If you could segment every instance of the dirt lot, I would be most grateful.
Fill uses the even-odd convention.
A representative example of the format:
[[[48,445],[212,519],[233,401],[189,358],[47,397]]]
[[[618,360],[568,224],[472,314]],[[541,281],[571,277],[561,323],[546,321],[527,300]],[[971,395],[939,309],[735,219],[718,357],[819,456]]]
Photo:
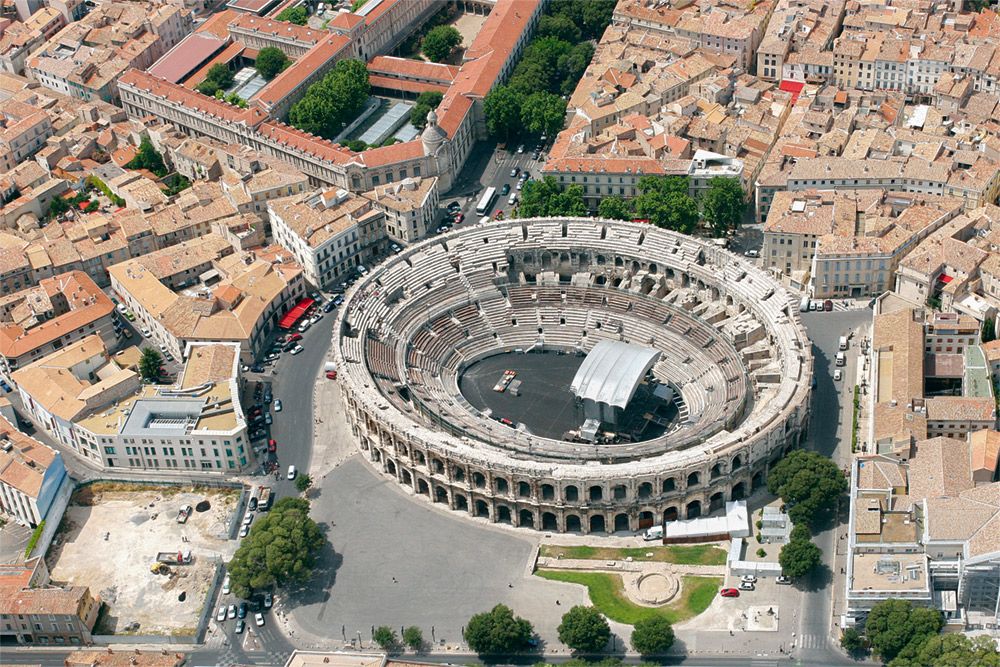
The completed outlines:
[[[100,595],[107,606],[94,633],[186,634],[195,628],[216,563],[230,558],[237,544],[226,539],[226,533],[239,493],[217,489],[184,489],[160,487],[93,486],[78,491],[67,509],[60,530],[48,552],[47,561],[53,582],[90,586],[91,591]],[[171,566],[171,575],[153,574],[150,569],[157,552],[190,549],[194,557],[191,565]],[[176,522],[177,511],[185,504],[196,506],[203,500],[209,501],[211,507],[203,512],[194,511],[185,525]]]

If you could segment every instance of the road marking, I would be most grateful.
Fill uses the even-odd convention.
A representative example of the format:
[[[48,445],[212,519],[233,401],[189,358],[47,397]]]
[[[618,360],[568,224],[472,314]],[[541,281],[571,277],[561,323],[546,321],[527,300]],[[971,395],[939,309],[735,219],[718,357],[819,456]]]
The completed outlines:
[[[801,637],[800,646],[805,649],[824,648],[826,645],[826,637],[820,635],[808,634]]]

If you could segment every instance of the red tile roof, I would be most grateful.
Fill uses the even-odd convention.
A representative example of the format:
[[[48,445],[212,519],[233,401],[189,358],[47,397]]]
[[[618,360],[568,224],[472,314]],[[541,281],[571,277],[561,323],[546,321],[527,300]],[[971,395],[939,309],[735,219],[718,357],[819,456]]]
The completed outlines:
[[[380,88],[388,90],[401,91],[419,93],[430,91],[447,92],[448,86],[441,84],[434,84],[411,81],[384,76],[376,75],[369,75],[369,82],[373,88]]]
[[[202,65],[201,68],[187,78],[182,85],[193,90],[207,77],[208,72],[212,66],[218,63],[222,63],[227,64],[242,54],[246,53],[245,46],[239,41],[229,43],[224,49]]]
[[[254,127],[264,121],[267,116],[259,109],[254,107],[243,109],[201,94],[135,69],[129,69],[119,80],[119,85],[132,86],[190,109],[199,111],[235,123],[243,123],[250,127]]]
[[[268,105],[273,106],[279,103],[299,86],[305,80],[318,70],[329,63],[347,55],[345,49],[350,45],[350,40],[345,36],[330,33],[320,43],[311,49],[294,63],[261,89],[253,98]]]
[[[189,35],[175,46],[148,69],[148,73],[174,83],[179,82],[214,54],[225,46],[226,42],[218,37],[210,33],[194,33]]]
[[[356,14],[348,12],[340,12],[338,16],[328,23],[328,28],[336,28],[348,30],[352,29],[357,25],[365,22],[365,18]]]
[[[228,24],[230,29],[237,28],[262,34],[271,35],[279,35],[302,42],[316,44],[328,33],[323,31],[282,21],[277,21],[248,14],[240,14]]]
[[[378,167],[403,161],[418,159],[424,155],[422,142],[419,138],[410,141],[364,151],[358,155],[366,167]]]
[[[202,33],[207,32],[224,39],[229,37],[228,25],[238,14],[235,10],[227,9],[221,12],[214,14],[204,23],[197,28],[196,32]]]
[[[384,56],[376,56],[369,61],[368,66],[368,71],[390,76],[403,77],[431,82],[452,83],[458,75],[460,68],[455,66],[419,61],[403,58]]]
[[[361,162],[355,158],[357,154],[350,150],[327,140],[323,139],[276,121],[270,120],[261,124],[258,129],[262,136],[336,164],[345,164],[352,161]]]

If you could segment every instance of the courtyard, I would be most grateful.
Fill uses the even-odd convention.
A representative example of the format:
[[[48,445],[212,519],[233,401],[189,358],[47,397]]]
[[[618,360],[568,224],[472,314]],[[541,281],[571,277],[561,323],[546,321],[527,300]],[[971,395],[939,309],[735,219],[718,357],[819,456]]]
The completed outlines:
[[[94,634],[183,635],[193,633],[217,564],[230,558],[236,543],[228,540],[228,527],[239,496],[237,491],[224,489],[161,487],[97,483],[77,490],[66,511],[59,531],[46,557],[53,583],[87,586],[106,603]],[[150,570],[158,552],[174,552],[190,550],[193,558],[190,564],[169,567],[170,574],[155,574]],[[197,507],[186,523],[176,521],[179,509],[185,505]]]

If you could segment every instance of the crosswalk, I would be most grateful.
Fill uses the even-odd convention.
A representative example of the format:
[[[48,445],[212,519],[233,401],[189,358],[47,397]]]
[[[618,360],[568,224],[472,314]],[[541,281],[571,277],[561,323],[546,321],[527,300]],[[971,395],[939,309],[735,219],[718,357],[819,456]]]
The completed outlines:
[[[805,634],[800,637],[798,641],[799,648],[808,649],[814,649],[825,648],[827,645],[828,637],[818,634]]]

